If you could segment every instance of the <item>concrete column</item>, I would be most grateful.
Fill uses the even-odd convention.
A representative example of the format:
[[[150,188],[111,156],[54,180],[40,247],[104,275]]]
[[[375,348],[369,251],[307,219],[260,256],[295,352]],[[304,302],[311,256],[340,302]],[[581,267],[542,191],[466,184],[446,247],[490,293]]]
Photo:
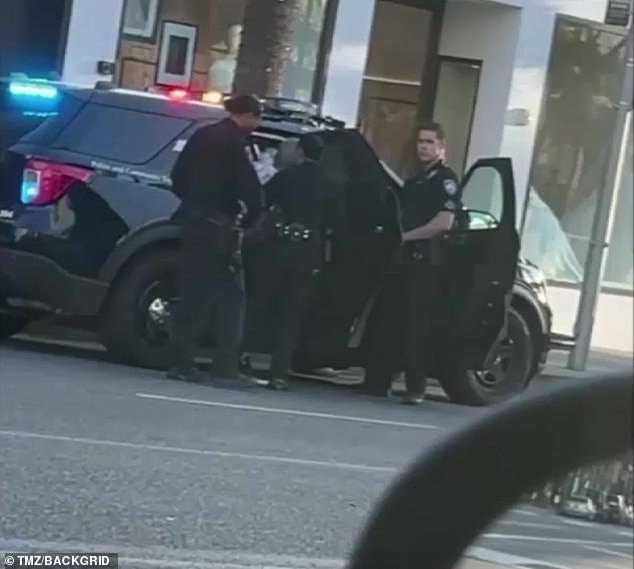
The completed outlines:
[[[104,61],[115,62],[117,51],[124,0],[74,0],[71,13],[62,76],[63,80],[71,83],[91,85],[98,81],[107,81],[112,80],[113,76],[102,76],[97,73],[97,61]]]

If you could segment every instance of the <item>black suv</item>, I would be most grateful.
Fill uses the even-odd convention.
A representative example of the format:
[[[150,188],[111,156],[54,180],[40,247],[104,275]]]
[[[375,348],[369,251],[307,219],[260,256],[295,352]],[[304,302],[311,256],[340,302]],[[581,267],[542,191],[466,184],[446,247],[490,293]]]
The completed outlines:
[[[120,362],[153,368],[166,366],[166,344],[169,338],[170,305],[177,301],[175,275],[179,230],[170,220],[179,200],[170,190],[169,173],[179,152],[195,129],[225,118],[224,109],[200,101],[175,100],[168,95],[133,92],[103,86],[92,89],[14,79],[0,81],[1,125],[14,124],[21,138],[2,154],[0,188],[0,338],[18,334],[31,320],[54,319],[98,330],[111,356]],[[447,269],[448,326],[435,374],[453,401],[476,405],[490,404],[520,392],[537,372],[547,353],[551,319],[540,270],[518,259],[519,241],[515,226],[515,193],[510,160],[496,158],[478,161],[464,179],[465,225],[437,241]],[[327,143],[323,163],[345,188],[349,226],[345,237],[325,245],[326,262],[315,297],[306,317],[302,340],[296,358],[296,369],[363,366],[368,350],[380,349],[380,330],[373,323],[373,309],[382,276],[400,244],[398,217],[399,179],[381,163],[360,133],[290,101],[271,101],[260,130],[253,134],[251,145],[255,158],[306,132],[317,132]],[[246,254],[246,267],[257,250]],[[266,338],[262,338],[261,350],[267,352]],[[4,132],[5,150],[11,135]],[[247,281],[248,289],[258,284]]]

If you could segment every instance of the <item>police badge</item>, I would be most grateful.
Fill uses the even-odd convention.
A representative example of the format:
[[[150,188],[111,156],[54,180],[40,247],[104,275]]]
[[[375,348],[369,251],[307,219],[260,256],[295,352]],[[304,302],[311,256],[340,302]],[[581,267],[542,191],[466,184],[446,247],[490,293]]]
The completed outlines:
[[[444,183],[443,184],[444,188],[448,195],[453,196],[458,192],[458,186],[456,182],[451,179],[447,179],[442,182]]]

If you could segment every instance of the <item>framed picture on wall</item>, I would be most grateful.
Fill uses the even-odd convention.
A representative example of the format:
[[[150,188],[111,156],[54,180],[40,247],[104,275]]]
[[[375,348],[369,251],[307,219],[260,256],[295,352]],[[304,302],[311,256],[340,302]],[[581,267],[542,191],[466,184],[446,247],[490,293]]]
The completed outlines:
[[[161,0],[126,0],[122,32],[127,37],[139,41],[146,41],[153,42],[155,38]]]
[[[156,84],[171,87],[188,88],[191,84],[194,62],[197,36],[198,30],[196,26],[168,21],[163,21],[156,77]]]

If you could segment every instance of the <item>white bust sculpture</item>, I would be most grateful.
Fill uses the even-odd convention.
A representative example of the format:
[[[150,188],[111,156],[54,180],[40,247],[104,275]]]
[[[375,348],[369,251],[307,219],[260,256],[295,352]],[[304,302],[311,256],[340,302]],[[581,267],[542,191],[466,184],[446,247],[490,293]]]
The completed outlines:
[[[237,62],[237,58],[241,43],[242,29],[242,25],[232,25],[228,31],[226,45],[227,53],[219,54],[217,50],[219,46],[212,47],[212,56],[213,60],[209,69],[208,80],[208,86],[210,90],[217,90],[226,93],[231,93]]]

